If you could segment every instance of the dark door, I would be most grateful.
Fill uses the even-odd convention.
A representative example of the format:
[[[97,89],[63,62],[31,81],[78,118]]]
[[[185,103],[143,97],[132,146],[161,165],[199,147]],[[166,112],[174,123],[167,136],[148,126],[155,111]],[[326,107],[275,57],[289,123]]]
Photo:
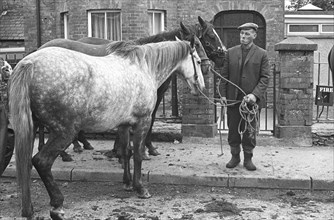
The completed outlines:
[[[256,23],[259,26],[257,36],[255,40],[255,44],[266,50],[266,25],[265,20],[261,14],[255,11],[241,10],[231,10],[229,11],[222,11],[215,15],[214,19],[214,23],[215,29],[226,47],[229,48],[234,46],[240,44],[239,37],[239,31],[237,27],[245,23],[250,22]]]

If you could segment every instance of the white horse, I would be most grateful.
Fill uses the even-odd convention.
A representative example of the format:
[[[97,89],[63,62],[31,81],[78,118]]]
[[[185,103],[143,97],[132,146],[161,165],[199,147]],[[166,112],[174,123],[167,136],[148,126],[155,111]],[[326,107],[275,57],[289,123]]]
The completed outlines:
[[[141,199],[150,197],[148,190],[142,185],[141,176],[142,156],[145,138],[151,123],[151,115],[155,107],[157,96],[157,89],[175,70],[183,75],[193,94],[198,89],[203,90],[205,86],[201,68],[201,61],[194,47],[193,38],[190,43],[186,41],[170,41],[140,45],[132,45],[124,47],[105,57],[96,57],[63,48],[51,47],[42,49],[27,56],[18,63],[10,80],[9,103],[15,137],[16,162],[18,181],[21,187],[22,201],[22,216],[29,217],[33,214],[30,192],[30,180],[32,163],[42,179],[50,197],[50,203],[53,208],[51,218],[61,219],[65,216],[62,208],[64,198],[53,178],[51,168],[58,154],[68,146],[80,130],[99,132],[110,130],[118,126],[126,138],[120,138],[125,162],[123,181],[127,189],[133,186]],[[39,152],[31,160],[36,123],[42,123],[49,131],[49,139]],[[134,174],[132,183],[129,165],[130,156],[126,149],[129,143],[128,130],[132,127],[134,134]]]

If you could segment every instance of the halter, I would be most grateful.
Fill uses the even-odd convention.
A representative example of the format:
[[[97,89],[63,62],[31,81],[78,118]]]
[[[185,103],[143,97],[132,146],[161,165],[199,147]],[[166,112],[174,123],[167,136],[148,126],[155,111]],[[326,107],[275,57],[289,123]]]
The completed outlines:
[[[206,57],[205,55],[206,58],[201,58],[200,56],[201,61],[201,65],[206,64],[204,63],[209,63],[206,65],[210,65],[208,64],[212,65],[210,63],[210,59],[208,58],[206,54],[205,53]],[[186,39],[186,38],[183,32],[181,31],[178,32],[181,37],[181,39]],[[193,57],[192,50],[192,49],[189,49],[192,51],[190,52]],[[193,65],[195,65],[194,63],[194,59],[193,61]],[[196,37],[198,36],[196,35],[195,35]],[[197,38],[200,39],[200,37]],[[193,58],[192,56],[192,60]]]
[[[216,49],[216,47],[212,44],[211,43],[204,40],[203,36],[207,33],[208,29],[207,27],[203,32],[203,29],[201,27],[197,30],[202,32],[203,33],[198,35],[201,36],[198,38],[202,41],[200,42],[204,42],[205,46],[211,49],[212,52],[209,54],[220,57],[224,57],[225,53],[223,49],[221,48]]]
[[[190,52],[192,60],[194,71],[194,78],[197,83],[198,77],[198,76],[195,64],[194,56],[193,52],[195,49],[190,48]]]

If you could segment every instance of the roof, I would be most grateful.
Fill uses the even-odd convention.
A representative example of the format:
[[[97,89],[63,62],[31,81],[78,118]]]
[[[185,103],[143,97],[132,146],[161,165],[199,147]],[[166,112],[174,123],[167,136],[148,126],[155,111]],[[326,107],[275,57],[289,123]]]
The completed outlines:
[[[24,17],[22,13],[15,10],[10,10],[6,11],[3,11],[0,15],[0,40],[24,40]]]
[[[318,11],[322,11],[323,9],[313,5],[309,3],[310,4],[307,4],[304,6],[298,9],[298,11],[315,11],[313,10]]]

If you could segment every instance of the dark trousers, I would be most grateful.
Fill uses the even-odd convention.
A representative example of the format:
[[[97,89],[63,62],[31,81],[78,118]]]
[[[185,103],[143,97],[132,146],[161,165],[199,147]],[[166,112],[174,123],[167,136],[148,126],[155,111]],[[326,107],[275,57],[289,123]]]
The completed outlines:
[[[8,120],[6,112],[6,106],[4,105],[0,105],[0,177],[7,165],[6,159],[7,149],[7,139],[8,135],[7,131],[8,127]]]
[[[242,118],[239,111],[239,104],[237,104],[231,107],[227,107],[227,113],[228,135],[228,142],[230,146],[231,154],[239,154],[241,150],[240,145],[242,145],[243,151],[246,153],[253,153],[253,149],[255,148],[256,144],[256,135],[255,133],[251,133],[247,130],[241,135],[239,132],[239,124],[241,120],[241,122],[240,127],[242,132],[244,130],[245,122]],[[256,129],[256,121],[252,121],[251,126]]]

